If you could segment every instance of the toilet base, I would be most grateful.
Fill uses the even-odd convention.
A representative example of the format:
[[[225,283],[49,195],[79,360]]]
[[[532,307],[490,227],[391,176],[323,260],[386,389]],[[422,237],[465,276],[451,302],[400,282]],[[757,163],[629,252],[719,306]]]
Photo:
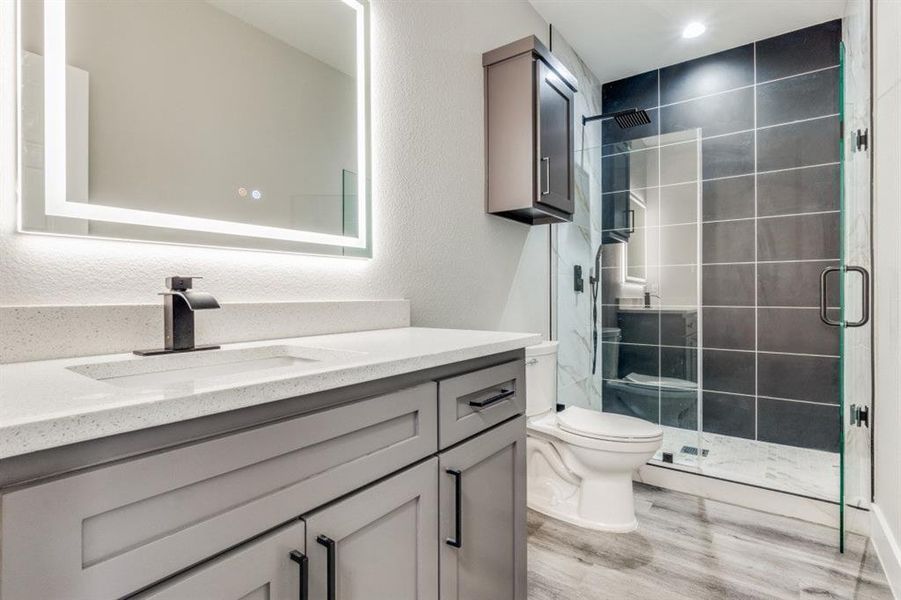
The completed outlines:
[[[611,474],[597,480],[587,481],[579,478],[563,466],[556,451],[549,442],[529,437],[527,504],[532,510],[568,523],[591,530],[621,533],[634,531],[638,525],[634,512],[634,507],[631,472]]]
[[[546,506],[539,502],[528,501],[528,508],[545,515],[577,526],[583,528],[598,531],[614,533],[628,533],[634,531],[638,528],[638,521],[635,519],[628,523],[613,525],[608,525],[589,520],[583,519],[578,516],[577,510],[570,511],[557,509]]]

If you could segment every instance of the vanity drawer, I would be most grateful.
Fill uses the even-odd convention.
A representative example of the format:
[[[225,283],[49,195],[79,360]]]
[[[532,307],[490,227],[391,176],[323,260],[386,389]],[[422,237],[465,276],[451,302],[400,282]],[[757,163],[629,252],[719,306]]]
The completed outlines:
[[[0,599],[11,600],[38,598],[92,599],[118,598],[134,592],[399,469],[435,452],[437,437],[436,383],[430,382],[415,387],[108,466],[9,492],[0,497]]]
[[[525,411],[525,382],[524,361],[517,360],[438,381],[439,413],[439,443],[442,450]]]

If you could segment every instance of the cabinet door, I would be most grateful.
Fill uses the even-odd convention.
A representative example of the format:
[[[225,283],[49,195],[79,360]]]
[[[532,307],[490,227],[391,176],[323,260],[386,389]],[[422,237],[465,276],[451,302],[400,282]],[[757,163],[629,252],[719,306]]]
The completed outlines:
[[[437,528],[437,458],[431,458],[380,483],[305,517],[310,571],[310,600],[438,600],[438,542],[434,535]]]
[[[538,130],[539,134],[538,173],[538,181],[539,185],[537,201],[569,213],[573,213],[574,207],[572,156],[573,120],[572,109],[573,93],[566,85],[546,64],[539,60],[536,64],[538,79]]]
[[[148,590],[133,600],[295,600],[308,597],[301,588],[305,583],[304,549],[305,545],[304,522],[296,522],[276,531]]]
[[[526,600],[526,513],[525,418],[519,417],[480,435],[440,455],[439,489],[440,501],[440,548],[441,600]]]

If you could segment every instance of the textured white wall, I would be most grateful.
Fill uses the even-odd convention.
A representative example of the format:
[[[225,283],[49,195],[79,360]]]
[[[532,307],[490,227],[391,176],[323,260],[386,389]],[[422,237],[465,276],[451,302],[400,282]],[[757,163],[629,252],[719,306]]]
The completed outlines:
[[[875,432],[875,509],[874,538],[879,554],[896,594],[901,595],[901,453],[901,326],[901,309],[897,300],[901,295],[901,239],[898,234],[901,229],[901,110],[901,2],[879,0],[875,3],[874,28],[875,41],[874,184],[875,193],[874,230],[874,303],[876,363]]]
[[[13,81],[14,61],[12,2],[0,2],[0,113],[2,117],[0,235],[0,305],[152,302],[166,275],[204,275],[203,287],[225,302],[321,299],[387,298],[402,297],[412,300],[414,325],[512,329],[547,332],[547,226],[531,228],[484,214],[483,102],[481,52],[531,33],[546,41],[546,25],[525,0],[423,2],[374,0],[372,10],[374,257],[369,261],[24,235],[15,233],[14,167],[15,149]]]

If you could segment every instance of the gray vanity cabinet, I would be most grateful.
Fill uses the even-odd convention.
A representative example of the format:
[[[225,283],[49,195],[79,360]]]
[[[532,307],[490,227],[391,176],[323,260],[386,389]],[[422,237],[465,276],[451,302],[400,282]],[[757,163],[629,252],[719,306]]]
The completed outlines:
[[[435,559],[438,551],[437,528],[438,458],[432,458],[365,490],[305,517],[309,566],[309,599],[350,600],[438,600],[438,565]]]
[[[440,554],[440,600],[526,600],[526,510],[525,419],[517,418],[440,454],[439,500],[441,549]]]
[[[133,598],[133,600],[296,600],[300,597],[300,587],[302,583],[302,569],[307,567],[301,564],[305,548],[305,527],[303,521],[295,521],[288,525],[207,563]]]
[[[31,466],[44,468],[44,476],[16,481],[0,490],[0,600],[111,600],[125,597],[143,600],[524,600],[526,583],[524,363],[522,351],[491,356],[315,396],[302,396],[264,405],[235,430],[233,414],[208,418],[228,418],[227,431],[96,464],[61,472],[43,457]],[[89,457],[94,449],[80,448]]]
[[[482,54],[485,73],[486,167],[487,208],[489,213],[531,224],[540,224],[572,221],[574,208],[574,95],[577,83],[574,77],[534,35]]]

